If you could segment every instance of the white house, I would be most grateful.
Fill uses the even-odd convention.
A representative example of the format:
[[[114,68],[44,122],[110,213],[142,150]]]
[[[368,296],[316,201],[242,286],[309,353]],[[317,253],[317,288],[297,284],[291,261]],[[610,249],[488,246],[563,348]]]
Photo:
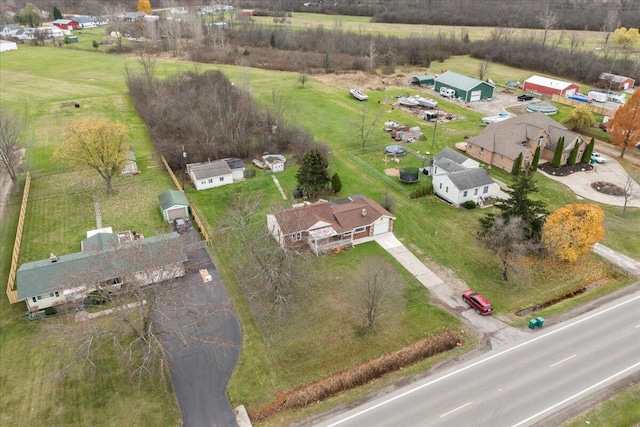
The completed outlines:
[[[3,27],[0,31],[0,36],[7,38],[13,37],[18,31],[22,29],[21,25],[15,24],[8,24]]]
[[[208,162],[189,164],[187,166],[187,172],[196,189],[199,190],[204,190],[233,183],[234,179],[233,173],[227,162],[223,160],[217,160]]]
[[[435,156],[432,169],[434,193],[445,201],[458,206],[469,200],[473,201],[480,205],[487,199],[494,197],[498,188],[497,184],[484,169],[479,167],[479,163],[448,148],[446,148]]]

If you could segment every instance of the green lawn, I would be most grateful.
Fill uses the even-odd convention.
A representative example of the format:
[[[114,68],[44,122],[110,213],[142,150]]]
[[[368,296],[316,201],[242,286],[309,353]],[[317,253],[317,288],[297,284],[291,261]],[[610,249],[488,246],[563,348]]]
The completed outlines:
[[[562,424],[561,427],[581,427],[587,425],[597,427],[607,427],[611,426],[622,427],[630,427],[637,426],[640,419],[640,389],[640,385],[635,385],[616,396],[607,400],[578,416]]]
[[[86,230],[96,227],[94,201],[99,203],[104,226],[134,230],[150,236],[166,230],[157,205],[157,195],[172,185],[153,153],[148,134],[128,99],[122,71],[125,64],[135,66],[135,59],[76,50],[23,46],[0,61],[0,104],[26,120],[28,156],[23,166],[34,175],[21,262],[47,257],[52,252],[77,251]],[[428,139],[411,144],[413,150],[435,152],[480,132],[479,114],[442,101],[443,108],[463,118],[438,125],[435,143],[431,138],[433,125],[391,108],[385,100],[399,91],[371,92],[369,106],[383,111],[368,150],[363,154],[355,125],[361,105],[340,89],[311,80],[301,89],[296,74],[227,66],[199,66],[200,70],[215,68],[224,71],[233,82],[247,82],[257,102],[270,106],[275,88],[287,99],[286,118],[305,127],[331,148],[331,172],[338,172],[344,185],[340,196],[365,194],[377,201],[387,192],[396,198],[394,233],[425,263],[440,263],[494,301],[498,316],[519,326],[526,320],[516,318],[513,312],[600,280],[608,284],[580,298],[589,299],[629,283],[595,255],[587,258],[590,268],[554,266],[544,268],[532,261],[523,262],[509,285],[502,282],[497,257],[477,244],[478,218],[488,211],[455,209],[431,197],[413,200],[350,159],[354,155],[378,171],[384,170],[382,151],[373,150],[392,141],[382,129],[382,121],[389,120],[421,126]],[[287,389],[386,352],[445,327],[460,326],[456,319],[429,305],[429,293],[401,269],[375,244],[366,244],[344,254],[313,259],[313,268],[323,280],[308,289],[309,311],[293,313],[287,329],[265,337],[263,331],[271,327],[252,318],[239,286],[223,239],[214,238],[212,254],[243,323],[244,340],[240,363],[228,390],[232,405],[247,404],[252,411],[274,400],[276,389]],[[99,375],[87,382],[71,378],[65,382],[48,381],[58,365],[54,353],[47,349],[47,332],[40,322],[30,322],[22,317],[26,309],[21,303],[10,307],[3,297],[0,319],[0,385],[13,393],[0,396],[3,418],[13,426],[39,424],[45,414],[50,425],[158,425],[157,419],[169,420],[168,425],[178,424],[179,416],[174,398],[153,383],[132,387],[111,359],[104,363],[118,373],[112,376]],[[50,162],[51,152],[67,123],[80,118],[103,115],[126,122],[141,169],[139,176],[116,178],[114,195],[107,195],[103,183],[92,175],[67,170]],[[370,256],[384,256],[404,275],[407,310],[394,320],[396,329],[382,329],[375,335],[357,336],[340,315],[343,302],[330,300],[339,294],[341,279],[350,277],[357,263]],[[200,212],[212,236],[216,236],[233,196],[261,194],[263,214],[271,207],[286,206],[269,175],[259,172],[256,177],[234,185],[204,192],[187,189],[188,197]],[[630,209],[624,217],[615,208],[605,208],[607,233],[605,244],[632,254],[639,253],[640,236],[638,232],[640,209]],[[1,232],[0,257],[3,267],[0,279],[6,280],[12,241],[19,203],[17,194],[11,201]],[[572,192],[557,182],[539,176],[540,193],[551,209],[579,201]],[[295,186],[295,167],[290,160],[287,171],[277,175],[288,197]],[[193,68],[189,63],[161,62],[159,74]],[[546,316],[582,300],[576,300],[542,313]],[[495,176],[509,183],[510,175],[495,170]],[[311,350],[317,358],[299,357]],[[79,103],[81,108],[62,106],[70,102]]]

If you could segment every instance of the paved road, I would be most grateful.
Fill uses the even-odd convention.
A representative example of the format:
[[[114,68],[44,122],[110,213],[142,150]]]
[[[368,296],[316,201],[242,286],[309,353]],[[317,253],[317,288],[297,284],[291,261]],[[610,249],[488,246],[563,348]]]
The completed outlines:
[[[640,372],[640,290],[630,295],[605,305],[599,309],[582,315],[568,322],[537,330],[534,337],[521,339],[509,345],[400,389],[390,394],[321,422],[321,426],[477,426],[529,426],[612,384],[623,377]]]
[[[170,335],[163,337],[163,345],[170,358],[170,372],[175,392],[182,414],[184,427],[222,426],[237,426],[235,415],[228,401],[225,390],[238,358],[242,341],[241,328],[226,291],[207,251],[197,243],[198,235],[192,228],[185,237],[189,260],[185,265],[187,275],[175,284],[174,298],[163,302],[165,311],[168,315],[166,320]],[[206,270],[210,276],[203,279],[200,270]]]

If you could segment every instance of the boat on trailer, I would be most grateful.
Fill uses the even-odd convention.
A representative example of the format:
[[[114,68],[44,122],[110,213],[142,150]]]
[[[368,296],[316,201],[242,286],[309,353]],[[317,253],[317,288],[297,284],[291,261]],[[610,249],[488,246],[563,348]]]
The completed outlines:
[[[419,105],[418,101],[416,101],[414,97],[404,96],[398,98],[398,104],[407,107],[415,107]]]
[[[368,100],[368,95],[367,95],[362,91],[359,89],[353,88],[349,90],[350,94],[355,98],[361,101],[365,101]]]

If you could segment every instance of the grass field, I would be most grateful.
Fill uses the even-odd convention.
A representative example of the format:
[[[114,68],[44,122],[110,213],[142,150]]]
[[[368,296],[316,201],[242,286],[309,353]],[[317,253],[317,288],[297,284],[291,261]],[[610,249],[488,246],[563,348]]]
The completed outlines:
[[[127,97],[122,71],[125,64],[135,67],[135,59],[74,50],[24,46],[0,62],[0,104],[26,120],[28,157],[23,167],[34,175],[21,262],[44,258],[51,252],[77,251],[87,229],[95,228],[94,198],[100,203],[104,225],[153,235],[165,230],[157,205],[157,195],[171,185],[153,153],[148,134]],[[514,272],[514,281],[506,286],[501,280],[497,258],[477,244],[475,236],[482,210],[458,210],[431,198],[410,200],[350,160],[350,152],[380,171],[383,155],[363,155],[353,124],[357,119],[360,106],[340,89],[311,80],[301,89],[296,74],[235,67],[198,65],[198,69],[217,68],[226,73],[233,82],[245,81],[259,103],[270,105],[274,88],[287,99],[286,118],[302,125],[331,147],[331,171],[340,173],[344,186],[341,195],[365,194],[378,201],[387,191],[397,198],[395,233],[422,261],[444,265],[471,286],[487,294],[496,306],[497,315],[518,326],[525,321],[514,316],[513,312],[604,278],[609,285],[542,313],[545,317],[629,283],[595,255],[587,257],[588,269],[577,267],[570,273],[563,267],[541,269],[533,262]],[[267,339],[263,335],[237,285],[228,253],[220,242],[213,241],[215,261],[242,320],[244,341],[241,359],[228,390],[232,404],[248,404],[254,410],[272,400],[277,389],[289,388],[397,347],[443,327],[459,325],[456,320],[429,305],[429,293],[404,273],[408,309],[399,320],[403,334],[354,337],[338,317],[327,316],[332,294],[317,286],[309,290],[309,298],[320,302],[310,318],[295,312],[290,331],[301,338],[295,340],[281,332]],[[60,384],[51,377],[59,363],[47,345],[47,335],[40,322],[29,322],[22,317],[26,309],[21,303],[10,307],[4,297],[0,306],[0,386],[13,393],[0,396],[3,420],[12,425],[37,425],[45,415],[49,425],[178,425],[179,415],[173,395],[152,383],[133,387],[111,359],[104,363],[117,374],[109,376],[104,372],[88,382],[72,378]],[[50,162],[51,150],[70,120],[103,115],[126,122],[142,172],[139,176],[116,179],[114,195],[107,195],[102,182],[91,175],[67,170]],[[187,195],[202,214],[210,232],[214,236],[234,195],[259,194],[264,198],[263,209],[284,203],[269,176],[258,172],[256,177],[235,185],[205,192],[187,189]],[[615,208],[606,208],[607,244],[633,254],[640,252],[640,210],[629,210],[624,217]],[[479,131],[476,114],[455,105],[447,107],[466,118],[438,125],[436,140],[414,142],[413,150],[435,152]],[[347,277],[363,257],[386,256],[376,245],[368,244],[341,255],[313,260],[319,276],[335,268],[337,277]],[[1,231],[0,260],[3,266],[0,279],[6,280],[13,234],[20,200],[17,194],[11,199]],[[552,209],[579,200],[566,187],[540,176],[541,195]],[[370,106],[383,109],[382,120],[419,123],[429,136],[429,124],[377,103],[395,92],[372,92]],[[296,184],[294,167],[277,176],[288,195]],[[194,68],[189,63],[161,62],[159,74]],[[352,341],[327,343],[327,331],[336,331]],[[379,126],[370,146],[391,141]],[[298,356],[311,348],[318,358],[309,359]],[[321,282],[339,292],[339,280]],[[444,67],[462,66],[464,61],[456,58]],[[497,178],[509,182],[509,175],[496,170]],[[80,103],[79,109],[61,106],[69,102]]]
[[[605,401],[582,414],[562,424],[561,427],[579,427],[587,425],[597,427],[607,427],[611,426],[622,427],[632,427],[637,426],[640,419],[640,389],[640,385],[636,385],[612,398]]]

